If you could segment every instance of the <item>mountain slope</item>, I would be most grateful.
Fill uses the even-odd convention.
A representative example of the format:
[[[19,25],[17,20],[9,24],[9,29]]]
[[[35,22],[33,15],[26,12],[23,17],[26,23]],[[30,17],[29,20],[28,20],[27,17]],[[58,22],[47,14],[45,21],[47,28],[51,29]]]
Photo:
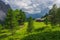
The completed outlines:
[[[0,20],[3,20],[5,17],[7,12],[10,7],[7,3],[7,5],[1,0],[0,1]]]

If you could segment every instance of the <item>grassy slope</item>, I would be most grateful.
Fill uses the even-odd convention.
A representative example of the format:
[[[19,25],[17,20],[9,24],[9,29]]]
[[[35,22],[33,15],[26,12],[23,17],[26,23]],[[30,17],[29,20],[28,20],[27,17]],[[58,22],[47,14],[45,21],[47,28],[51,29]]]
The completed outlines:
[[[26,30],[27,28],[27,23],[25,23],[25,26],[21,28],[21,29],[16,32],[18,34],[22,34],[20,36],[22,37],[19,37],[23,39],[24,37],[28,38],[26,37],[30,37],[30,35],[31,35],[35,36],[33,35],[36,34],[34,35],[45,32],[49,32],[52,31],[50,32],[60,31],[60,27],[54,27],[53,29],[49,23],[47,28],[46,25],[42,22],[34,22],[34,29],[32,30],[35,30],[31,33],[27,34]],[[32,38],[34,39],[33,36]],[[27,38],[26,40],[28,40]],[[47,35],[47,34],[46,33],[46,35]]]
[[[27,29],[27,25],[29,24],[26,22],[25,25],[23,26],[18,30],[15,33],[14,35],[11,35],[11,32],[8,31],[8,30],[5,30],[5,31],[3,30],[2,31],[4,31],[6,33],[0,34],[0,38],[1,40],[21,40],[22,38],[23,40],[34,40],[36,38],[36,40],[38,39],[38,40],[43,40],[43,39],[39,38],[40,36],[42,36],[42,38],[45,38],[45,36],[46,36],[46,38],[48,37],[52,37],[53,34],[50,35],[50,33],[56,33],[55,31],[60,31],[60,27],[55,27],[55,28],[53,28],[50,26],[50,24],[48,25],[48,27],[46,27],[46,25],[43,22],[34,22],[34,29],[33,29],[33,32],[28,34],[28,35],[26,29]],[[60,34],[60,32],[57,33],[57,37]],[[51,36],[47,36],[47,34]],[[34,36],[36,36],[35,38]],[[44,33],[47,32],[47,33]],[[33,37],[30,37],[33,36]],[[45,39],[48,40],[48,39]],[[46,35],[44,36],[44,35]],[[1,38],[1,37],[3,37]],[[39,37],[37,38],[37,37]],[[56,40],[54,39],[54,40]],[[55,34],[54,34],[55,35]],[[32,38],[32,39],[31,38]],[[52,40],[52,39],[51,39]]]

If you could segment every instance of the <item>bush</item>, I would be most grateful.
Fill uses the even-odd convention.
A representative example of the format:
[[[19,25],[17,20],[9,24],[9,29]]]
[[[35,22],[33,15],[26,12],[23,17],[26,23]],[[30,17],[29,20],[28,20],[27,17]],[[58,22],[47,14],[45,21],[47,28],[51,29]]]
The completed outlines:
[[[60,31],[57,31],[53,32],[44,32],[35,34],[29,35],[22,39],[23,40],[60,40]]]

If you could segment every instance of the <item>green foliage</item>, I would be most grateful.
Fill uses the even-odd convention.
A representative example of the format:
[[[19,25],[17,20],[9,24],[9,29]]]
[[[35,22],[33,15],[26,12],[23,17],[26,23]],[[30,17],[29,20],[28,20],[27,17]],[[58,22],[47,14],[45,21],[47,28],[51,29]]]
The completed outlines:
[[[11,9],[9,9],[5,20],[5,28],[10,29],[15,29],[18,25],[18,21],[16,20],[17,18],[16,19],[16,14],[13,13],[15,12]]]
[[[29,23],[26,22],[25,26],[20,29],[15,31],[15,33],[12,33],[15,35],[11,35],[13,34],[8,30],[6,30],[6,29],[1,31],[0,36],[0,40],[60,40],[60,35],[59,37],[60,33],[60,27],[57,27],[53,29],[49,27],[51,27],[51,25],[47,24],[49,25],[47,29],[47,27],[43,27],[46,25],[42,22],[34,22],[34,27],[35,29],[32,29],[35,30],[36,29],[37,30],[35,31],[34,31],[31,33],[26,34],[25,32],[28,32],[26,31],[27,29],[27,24]]]
[[[14,29],[19,28],[17,26],[21,24],[24,24],[26,18],[25,11],[24,13],[21,9],[20,12],[17,8],[16,10],[9,9],[5,20],[5,28],[10,29]]]
[[[52,8],[49,13],[50,15],[50,21],[52,26],[57,25],[57,18],[56,20],[57,16],[56,18],[57,10],[56,3],[54,6],[53,4],[53,8]]]
[[[57,24],[59,24],[59,26],[60,26],[60,8],[57,8],[55,4],[52,9],[49,11],[49,15],[47,14],[44,17],[45,17],[44,23],[43,22],[34,22],[32,17],[29,17],[28,23],[25,24],[25,25],[23,25],[24,27],[21,28],[21,29],[18,30],[15,30],[15,29],[18,29],[20,24],[24,24],[26,19],[26,15],[25,15],[25,12],[21,10],[16,9],[16,10],[9,9],[5,20],[5,25],[4,25],[6,29],[3,29],[3,26],[2,25],[0,25],[0,40],[21,40],[22,39],[22,40],[60,40],[60,27],[59,28]],[[51,27],[54,26],[54,29]],[[50,22],[51,23],[51,25],[48,22]],[[34,32],[33,30],[35,30]],[[28,34],[26,34],[28,32]],[[35,28],[33,29],[33,28]],[[9,30],[9,29],[11,29]],[[26,31],[26,30],[28,30]],[[28,25],[27,25],[28,24]],[[45,25],[46,25],[46,26]],[[48,26],[47,25],[48,25]],[[52,25],[52,26],[51,25]],[[57,26],[56,26],[57,25]],[[46,26],[47,26],[47,27]],[[55,26],[56,26],[56,27]]]
[[[58,23],[60,28],[60,8],[58,8],[57,11],[56,18],[57,16],[56,20],[57,18],[57,25]]]
[[[56,3],[54,6],[53,4],[53,8],[49,11],[50,18],[49,21],[50,21],[52,26],[55,26],[59,24],[60,27],[60,8],[57,8]]]
[[[18,19],[19,25],[21,24],[25,24],[24,23],[26,19],[26,16],[24,11],[20,10],[18,15]]]
[[[48,14],[46,13],[45,17],[44,22],[46,25],[47,27],[48,23]]]
[[[3,28],[3,27],[0,23],[0,32]]]
[[[29,17],[28,25],[27,30],[28,34],[30,32],[32,32],[34,26],[33,25],[33,21],[32,17]]]
[[[56,31],[54,32],[45,32],[34,34],[29,35],[23,38],[22,40],[60,40],[60,36],[58,35],[60,35],[60,31]]]

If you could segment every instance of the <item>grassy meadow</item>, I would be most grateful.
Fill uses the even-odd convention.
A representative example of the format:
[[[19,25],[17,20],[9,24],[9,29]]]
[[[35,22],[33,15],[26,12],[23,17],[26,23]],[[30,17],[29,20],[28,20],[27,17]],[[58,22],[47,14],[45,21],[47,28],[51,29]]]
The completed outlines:
[[[9,0],[7,0],[4,1],[4,0],[1,0],[0,3],[0,40],[60,40],[60,8],[58,3],[56,2],[59,2],[55,0],[55,1],[50,0],[52,1],[49,0],[49,3],[48,0],[46,0],[46,2],[43,0],[41,1],[43,2],[38,2],[42,0],[33,0],[35,1],[31,0],[14,0],[16,1],[12,0],[7,1]],[[6,5],[5,2],[6,1]]]
[[[0,31],[0,40],[60,40],[60,35],[59,37],[60,33],[60,27],[57,26],[52,28],[50,24],[48,24],[47,28],[46,25],[42,22],[35,22],[34,20],[34,27],[32,32],[31,33],[27,33],[27,30],[28,22],[25,22],[25,24],[21,26],[20,27],[18,31],[17,29],[13,35],[12,35],[11,31],[10,31],[6,29]]]

